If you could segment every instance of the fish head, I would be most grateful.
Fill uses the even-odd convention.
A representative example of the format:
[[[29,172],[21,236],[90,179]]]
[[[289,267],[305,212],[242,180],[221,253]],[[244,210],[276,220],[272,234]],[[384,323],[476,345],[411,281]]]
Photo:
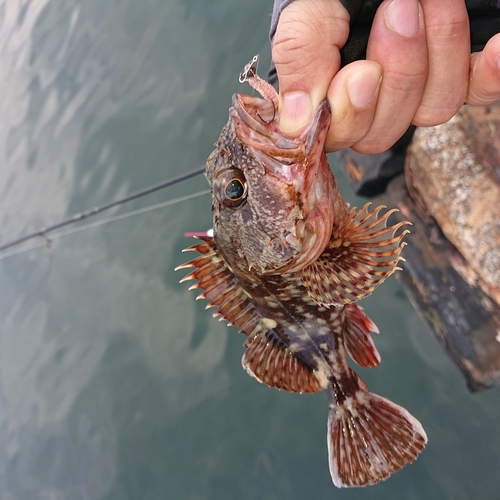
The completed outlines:
[[[212,189],[214,236],[218,247],[228,262],[249,270],[254,269],[264,275],[298,271],[317,259],[327,245],[332,233],[336,204],[334,199],[338,192],[324,152],[324,144],[330,121],[330,108],[326,98],[320,105],[313,118],[296,139],[285,136],[279,131],[279,119],[272,101],[235,93],[229,115],[229,121],[222,131],[214,151],[207,160],[206,175]]]

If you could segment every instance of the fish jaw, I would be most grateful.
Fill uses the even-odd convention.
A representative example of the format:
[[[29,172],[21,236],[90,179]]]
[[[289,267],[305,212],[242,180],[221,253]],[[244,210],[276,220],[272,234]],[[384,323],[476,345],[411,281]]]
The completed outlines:
[[[234,94],[229,114],[237,137],[248,147],[257,152],[262,152],[277,161],[265,166],[277,175],[282,175],[280,161],[289,164],[299,163],[305,160],[305,144],[299,139],[294,139],[284,136],[279,129],[279,118],[275,115],[276,111],[272,102],[242,94]],[[287,181],[289,176],[284,175]]]
[[[324,146],[331,116],[330,107],[327,100],[322,101],[312,120],[296,139],[284,136],[279,130],[279,117],[275,116],[274,103],[245,95],[235,94],[230,114],[235,134],[264,168],[266,174],[275,178],[276,184],[291,187],[296,194],[296,204],[301,207],[299,214],[279,242],[282,247],[291,247],[294,251],[294,258],[285,263],[261,269],[263,273],[271,274],[298,271],[315,261],[326,247],[331,237],[337,203],[333,200],[341,198],[324,152]],[[276,197],[282,196],[283,188],[276,192]],[[271,241],[276,241],[276,235],[269,235]]]

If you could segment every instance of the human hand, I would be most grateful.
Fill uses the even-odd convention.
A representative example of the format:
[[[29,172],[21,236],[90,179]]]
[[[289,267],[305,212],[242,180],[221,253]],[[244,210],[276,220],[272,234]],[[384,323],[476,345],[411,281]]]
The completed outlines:
[[[296,0],[283,10],[275,35],[272,54],[280,84],[280,129],[293,136],[308,123],[321,100],[327,95],[332,109],[332,121],[326,144],[327,152],[349,147],[361,153],[378,153],[391,147],[412,123],[419,126],[431,126],[444,123],[456,113],[465,100],[470,105],[488,105],[500,99],[500,34],[490,39],[482,52],[471,55],[468,17],[464,0],[385,0],[377,10],[369,37],[366,60],[353,62],[340,69],[340,49],[346,42],[349,32],[349,15],[339,0]]]

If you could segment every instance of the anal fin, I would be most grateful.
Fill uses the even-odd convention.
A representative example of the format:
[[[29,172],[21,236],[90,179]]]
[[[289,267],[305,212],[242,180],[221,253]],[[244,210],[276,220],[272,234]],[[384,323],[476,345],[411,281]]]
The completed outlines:
[[[242,360],[242,365],[247,372],[261,382],[271,387],[286,391],[302,393],[313,393],[325,389],[324,383],[317,378],[312,369],[298,357],[289,350],[287,346],[271,329],[264,333],[258,333],[249,338],[245,343],[247,349]]]
[[[302,281],[312,299],[321,306],[339,306],[359,300],[369,295],[388,277],[398,268],[397,264],[401,260],[400,253],[404,245],[402,239],[408,230],[395,234],[399,228],[410,223],[401,221],[387,228],[387,219],[396,209],[390,210],[379,216],[384,206],[380,206],[369,212],[369,202],[358,211],[354,208],[350,210],[340,228],[334,232],[326,249],[317,260],[302,270]]]
[[[379,333],[378,329],[371,319],[367,316],[362,308],[356,304],[347,304],[345,307],[344,337],[346,349],[353,360],[359,365],[363,367],[373,367],[378,366],[381,360],[380,354],[376,348],[372,339],[370,333]]]
[[[337,405],[331,395],[328,422],[328,445],[330,472],[334,483],[338,487],[357,487],[375,484],[386,479],[407,464],[413,462],[424,448],[428,438],[420,423],[408,411],[384,398],[364,390],[360,389],[352,396]]]

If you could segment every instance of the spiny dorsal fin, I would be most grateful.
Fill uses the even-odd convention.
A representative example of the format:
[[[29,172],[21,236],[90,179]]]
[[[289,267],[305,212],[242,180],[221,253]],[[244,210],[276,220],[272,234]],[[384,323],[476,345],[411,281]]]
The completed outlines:
[[[242,363],[247,372],[266,385],[287,391],[307,393],[325,389],[311,368],[288,349],[287,344],[274,332],[272,321],[262,317],[250,298],[240,285],[220,254],[217,250],[214,240],[209,237],[201,237],[202,242],[186,249],[185,251],[196,251],[203,254],[175,269],[196,268],[180,281],[200,280],[189,289],[199,288],[204,291],[196,298],[206,298],[209,303],[207,307],[217,307],[214,317],[218,316],[236,326],[249,337],[245,344],[247,350],[243,356]]]
[[[344,336],[346,349],[353,360],[362,367],[377,367],[381,360],[380,355],[373,342],[370,333],[379,333],[378,329],[371,319],[367,316],[362,308],[356,304],[346,304],[345,309]]]
[[[410,222],[402,222],[386,227],[388,217],[397,210],[393,208],[379,217],[379,212],[386,207],[380,206],[369,213],[369,202],[358,211],[354,208],[350,210],[340,228],[334,232],[326,249],[316,261],[302,270],[302,281],[312,299],[320,305],[327,306],[333,305],[338,306],[359,300],[369,295],[388,277],[398,268],[397,264],[401,260],[400,253],[404,245],[402,238],[410,231],[406,230],[395,236],[397,230]]]
[[[355,487],[371,485],[384,480],[407,464],[413,462],[424,448],[428,438],[420,423],[408,411],[384,398],[361,389],[338,405],[331,399],[329,410],[328,425],[328,446],[330,471],[334,484],[338,487]]]
[[[240,331],[251,336],[260,320],[260,315],[249,298],[227,266],[222,256],[217,250],[213,238],[207,237],[201,237],[202,242],[185,249],[184,251],[195,251],[203,254],[175,269],[196,268],[180,281],[199,280],[190,289],[198,288],[203,290],[197,299],[205,299],[209,302],[206,308],[217,307],[213,317],[221,316],[219,320],[225,320],[238,327]]]

